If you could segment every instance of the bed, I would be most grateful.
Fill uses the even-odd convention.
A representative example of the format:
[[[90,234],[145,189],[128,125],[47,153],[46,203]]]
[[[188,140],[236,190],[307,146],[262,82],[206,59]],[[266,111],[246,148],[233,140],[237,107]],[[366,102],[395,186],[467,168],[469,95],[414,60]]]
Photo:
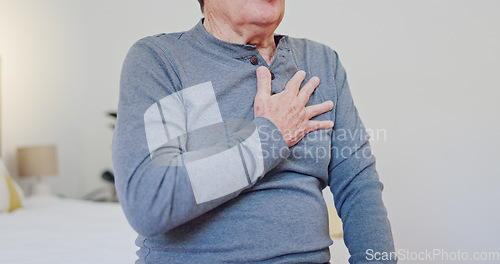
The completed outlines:
[[[127,222],[119,204],[115,203],[102,203],[61,198],[54,196],[47,195],[43,196],[28,197],[24,202],[24,206],[10,213],[0,213],[0,263],[11,264],[60,264],[65,263],[84,264],[115,264],[134,263],[136,258],[135,253],[137,249],[134,243],[136,234]]]
[[[138,248],[134,245],[136,233],[129,225],[118,203],[106,203],[62,198],[50,195],[28,197],[24,202],[24,206],[10,213],[0,213],[0,263],[11,264],[114,264],[134,263],[137,257],[135,253]],[[341,237],[334,237],[334,244],[330,248],[332,255],[332,263],[347,263],[348,254]]]

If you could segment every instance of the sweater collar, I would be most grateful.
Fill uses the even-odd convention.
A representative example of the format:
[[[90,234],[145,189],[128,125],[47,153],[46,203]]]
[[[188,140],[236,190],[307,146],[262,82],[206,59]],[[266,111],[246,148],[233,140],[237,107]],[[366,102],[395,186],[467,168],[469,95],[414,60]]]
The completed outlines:
[[[199,44],[211,50],[227,54],[235,58],[243,58],[251,56],[254,56],[259,53],[259,52],[256,46],[248,44],[240,44],[227,42],[219,39],[215,37],[208,32],[203,25],[204,18],[197,23],[197,25],[187,32],[191,36],[199,42]],[[287,36],[276,35],[274,36],[279,37],[279,42],[277,46],[282,49],[284,48],[287,49]]]

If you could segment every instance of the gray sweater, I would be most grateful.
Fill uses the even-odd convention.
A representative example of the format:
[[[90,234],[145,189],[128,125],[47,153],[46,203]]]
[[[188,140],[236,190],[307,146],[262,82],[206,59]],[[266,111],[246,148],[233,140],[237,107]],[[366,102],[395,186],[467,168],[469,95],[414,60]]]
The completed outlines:
[[[390,226],[381,196],[382,186],[377,174],[367,135],[352,100],[345,73],[336,52],[325,46],[308,40],[277,36],[278,44],[274,61],[268,66],[254,46],[229,43],[217,39],[207,32],[201,22],[187,32],[156,35],[139,40],[129,51],[122,69],[118,115],[113,142],[113,160],[118,196],[129,222],[139,235],[135,243],[140,247],[137,263],[323,263],[330,260],[327,209],[321,190],[329,186],[334,196],[335,206],[344,224],[344,240],[351,254],[351,263],[367,262],[367,252],[393,252],[394,248]],[[265,65],[273,72],[272,93],[280,93],[295,72],[303,69],[307,74],[306,81],[313,76],[321,78],[321,84],[312,95],[308,104],[317,104],[331,99],[335,105],[333,110],[318,116],[314,120],[334,120],[334,130],[321,130],[309,133],[295,146],[288,148],[279,130],[267,118],[254,118],[253,101],[256,94],[256,68]]]

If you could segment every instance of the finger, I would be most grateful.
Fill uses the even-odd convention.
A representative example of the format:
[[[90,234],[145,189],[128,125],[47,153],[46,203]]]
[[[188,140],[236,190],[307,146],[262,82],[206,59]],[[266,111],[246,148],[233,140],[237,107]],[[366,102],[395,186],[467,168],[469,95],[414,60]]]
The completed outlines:
[[[287,84],[284,91],[287,93],[289,93],[295,96],[297,96],[301,84],[304,80],[306,76],[306,72],[301,70],[295,74]]]
[[[302,89],[300,89],[298,97],[302,105],[306,105],[306,104],[309,100],[310,97],[314,91],[319,85],[320,83],[320,79],[317,77],[312,77],[304,86]]]
[[[262,66],[258,68],[256,72],[257,76],[257,94],[264,95],[269,95],[270,97],[271,91],[271,75],[269,71],[266,66]]]
[[[320,104],[308,106],[305,109],[306,113],[306,117],[309,119],[311,119],[311,118],[332,110],[334,105],[332,101],[327,101]]]
[[[318,121],[312,120],[314,121],[309,121],[309,132],[310,132],[323,129],[329,129],[333,128],[334,124],[333,121],[327,120],[329,121]]]

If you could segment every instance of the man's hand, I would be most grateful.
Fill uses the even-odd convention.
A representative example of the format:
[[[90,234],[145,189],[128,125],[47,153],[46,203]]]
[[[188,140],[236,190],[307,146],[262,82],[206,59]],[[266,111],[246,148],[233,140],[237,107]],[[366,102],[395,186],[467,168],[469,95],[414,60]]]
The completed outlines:
[[[271,95],[271,75],[269,71],[266,67],[262,66],[257,69],[258,90],[254,102],[254,117],[264,117],[270,120],[281,132],[288,146],[291,147],[296,144],[309,132],[322,129],[330,129],[334,125],[332,121],[312,121],[309,119],[333,109],[333,101],[327,101],[320,104],[305,107],[311,95],[320,82],[319,78],[313,77],[300,90],[300,86],[307,74],[303,71],[298,71],[287,84],[283,91],[275,95]]]

